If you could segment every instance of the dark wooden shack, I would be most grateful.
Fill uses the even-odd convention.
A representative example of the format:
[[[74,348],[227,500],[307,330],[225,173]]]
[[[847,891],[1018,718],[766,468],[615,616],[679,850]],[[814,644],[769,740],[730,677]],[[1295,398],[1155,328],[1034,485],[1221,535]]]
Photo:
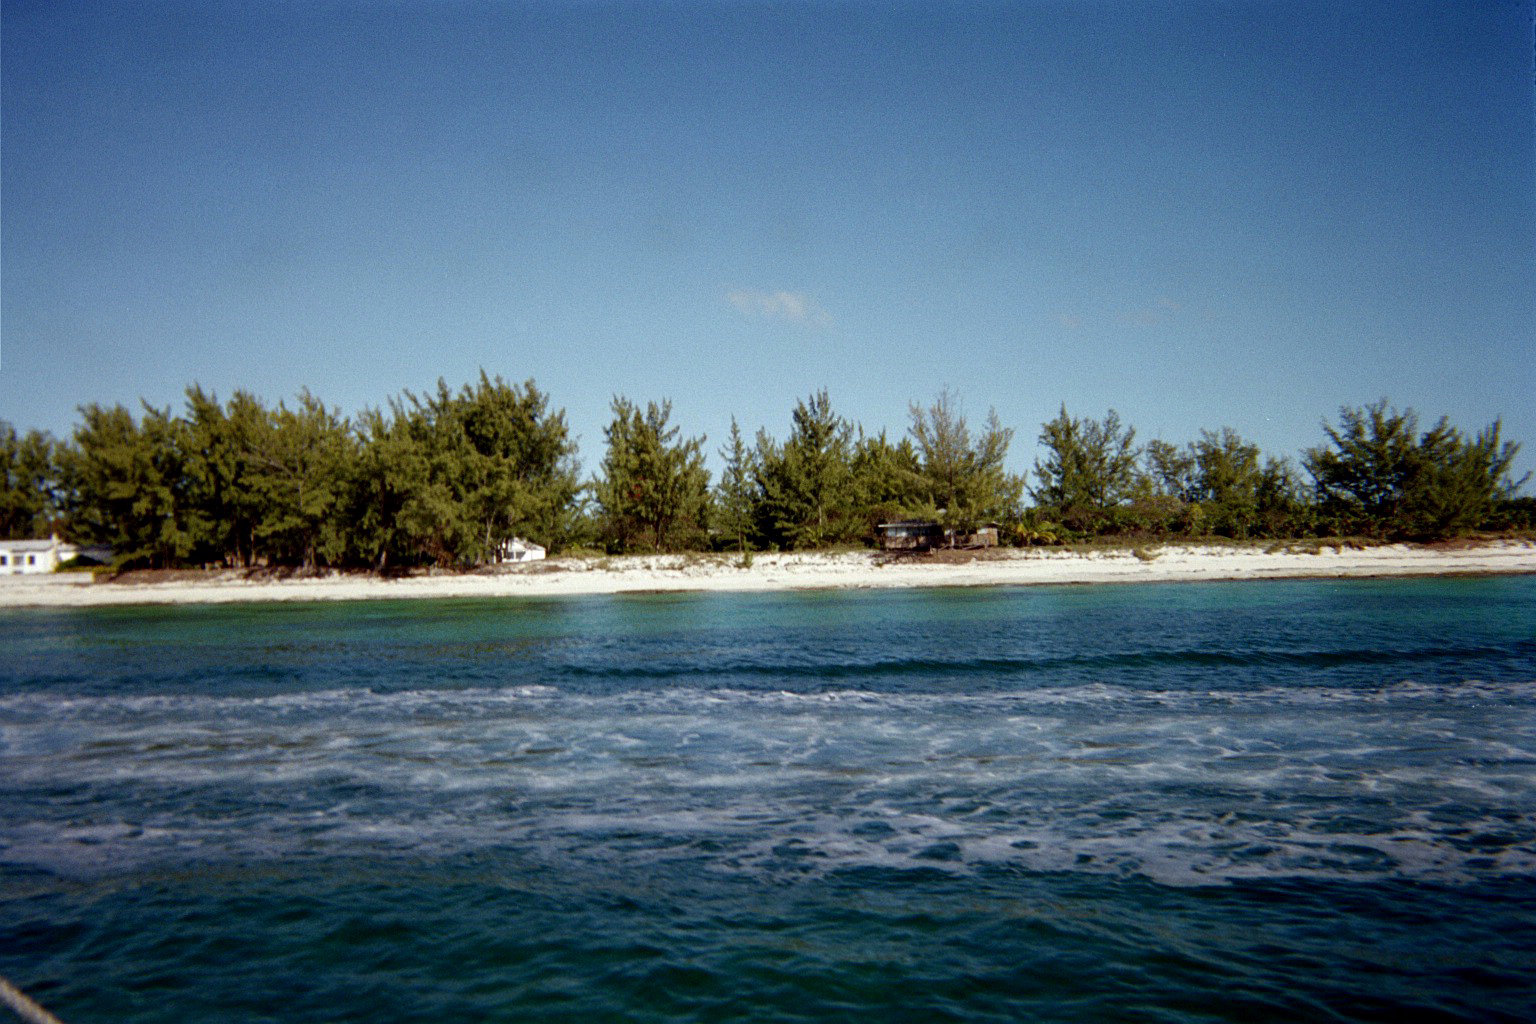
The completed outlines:
[[[879,524],[877,529],[881,550],[906,551],[926,551],[944,544],[944,531],[937,523],[925,521],[910,520]]]
[[[999,528],[997,524],[988,523],[977,526],[974,531],[967,532],[958,530],[946,531],[946,540],[949,547],[964,548],[985,548],[997,546],[999,542]]]
[[[971,549],[997,546],[999,542],[999,529],[997,524],[983,524],[971,531],[947,529],[932,521],[907,520],[881,524],[877,528],[881,549],[893,551],[926,551],[936,548],[960,548]]]

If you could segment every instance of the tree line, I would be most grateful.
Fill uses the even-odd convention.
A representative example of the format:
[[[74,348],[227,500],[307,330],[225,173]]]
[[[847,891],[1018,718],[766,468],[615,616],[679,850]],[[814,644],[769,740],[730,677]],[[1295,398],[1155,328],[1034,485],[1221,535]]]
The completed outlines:
[[[1334,536],[1429,540],[1488,530],[1531,529],[1534,504],[1509,473],[1519,445],[1501,439],[1498,420],[1470,436],[1442,418],[1423,430],[1415,413],[1380,402],[1343,410],[1299,461],[1266,455],[1228,426],[1181,444],[1155,439],[1143,445],[1112,408],[1103,418],[1070,415],[1065,406],[1039,429],[1041,456],[1027,474],[1009,473],[1004,463],[1015,434],[992,412],[974,429],[947,389],[928,405],[912,403],[905,434],[870,433],[836,413],[825,389],[795,403],[783,441],[760,428],[750,441],[732,419],[715,481],[705,466],[706,436],[685,436],[671,420],[671,404],[614,397],[598,472],[584,481],[566,417],[533,382],[511,383],[484,375],[471,385],[403,395],[348,419],[306,391],[273,407],[242,390],[223,402],[194,384],[180,413],[145,405],[137,417],[123,406],[85,405],[69,440],[0,423],[0,530],[7,539],[57,533],[80,543],[110,545],[120,566],[350,566],[385,570],[425,565],[468,566],[493,561],[515,535],[552,549],[598,548],[611,553],[694,550],[786,550],[873,543],[880,522],[923,519],[962,532],[995,522],[1006,543],[1051,544],[1094,538],[1292,538]]]

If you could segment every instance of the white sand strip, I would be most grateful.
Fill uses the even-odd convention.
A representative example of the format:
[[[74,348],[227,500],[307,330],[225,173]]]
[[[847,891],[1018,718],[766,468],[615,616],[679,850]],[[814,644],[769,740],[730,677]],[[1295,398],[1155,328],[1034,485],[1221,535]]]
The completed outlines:
[[[464,597],[539,597],[651,592],[710,591],[772,591],[798,589],[977,586],[1153,582],[1324,577],[1332,578],[1536,572],[1536,544],[1524,541],[1501,541],[1471,547],[1390,545],[1360,550],[1325,547],[1313,553],[1244,547],[1174,545],[1111,551],[1020,550],[989,553],[988,557],[957,563],[920,557],[893,559],[866,552],[835,554],[758,554],[745,569],[737,556],[638,556],[603,559],[556,559],[479,574],[425,574],[390,580],[364,574],[337,574],[308,579],[247,580],[238,573],[210,573],[168,582],[94,582],[84,574],[0,577],[0,606],[69,606]]]

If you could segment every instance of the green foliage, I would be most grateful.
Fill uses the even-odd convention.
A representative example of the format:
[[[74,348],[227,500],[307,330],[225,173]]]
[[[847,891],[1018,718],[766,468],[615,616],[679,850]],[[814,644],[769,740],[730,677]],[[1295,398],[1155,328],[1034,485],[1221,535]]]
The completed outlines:
[[[1206,514],[1205,526],[1211,533],[1239,539],[1248,537],[1257,523],[1258,490],[1262,475],[1259,464],[1260,452],[1258,446],[1245,442],[1232,428],[1224,428],[1218,433],[1202,429],[1200,438],[1191,444],[1191,453],[1196,466],[1196,497]]]
[[[514,536],[527,536],[557,550],[569,540],[580,474],[563,412],[550,413],[547,399],[530,380],[519,387],[481,373],[478,383],[453,394],[441,380],[435,394],[422,399],[408,393],[414,432],[425,446],[428,468],[425,486],[414,492],[415,502],[410,508],[416,538],[435,562],[471,564],[489,559]]]
[[[685,550],[709,543],[738,550],[828,547],[870,541],[879,522],[924,516],[961,530],[997,520],[1016,543],[1051,544],[1109,534],[1142,539],[1213,535],[1278,538],[1322,535],[1433,539],[1481,529],[1531,530],[1536,514],[1508,473],[1519,446],[1501,440],[1498,420],[1470,438],[1442,419],[1421,432],[1415,414],[1379,404],[1341,410],[1337,426],[1323,425],[1329,442],[1304,453],[1309,485],[1291,460],[1268,458],[1231,428],[1205,432],[1183,448],[1158,439],[1141,450],[1113,410],[1102,420],[1072,418],[1065,409],[1042,426],[1033,509],[1022,509],[1023,481],[1007,474],[1003,464],[1012,435],[992,413],[976,435],[947,390],[927,407],[912,405],[909,435],[894,444],[837,416],[824,389],[795,405],[790,435],[781,445],[763,430],[750,447],[733,419],[721,479],[712,496],[702,457],[703,438],[681,439],[666,402],[641,408],[617,397],[601,474],[586,499],[566,422],[531,381],[518,386],[482,375],[474,385],[401,397],[350,422],[307,392],[272,409],[242,390],[225,403],[193,384],[182,416],[146,406],[138,420],[124,407],[87,405],[69,442],[0,425],[0,531],[7,537],[43,536],[54,527],[74,541],[109,544],[121,565],[471,565],[495,558],[513,536],[525,536],[553,550],[602,538],[608,550]]]
[[[83,422],[74,431],[73,443],[60,450],[60,474],[63,503],[68,525],[67,534],[73,541],[112,545],[119,558],[138,531],[132,512],[135,492],[140,478],[145,475],[147,458],[141,459],[139,429],[129,411],[119,404],[107,409],[94,403],[79,408]]]
[[[454,394],[440,381],[435,395],[391,401],[388,412],[366,410],[355,426],[307,392],[273,410],[243,391],[223,405],[196,385],[188,389],[185,417],[147,408],[141,425],[123,408],[82,408],[84,421],[59,455],[59,478],[69,534],[76,539],[111,544],[123,564],[342,565],[470,564],[490,558],[517,533],[556,549],[570,537],[579,514],[577,468],[563,413],[550,413],[547,399],[530,382],[519,387],[482,376],[478,384]]]
[[[759,528],[771,544],[788,548],[817,548],[850,541],[860,535],[863,527],[853,509],[852,427],[833,412],[825,389],[798,403],[792,417],[792,433],[781,447],[764,432],[759,432],[756,456],[757,483],[762,497],[762,521]]]
[[[683,550],[697,547],[705,540],[709,502],[709,481],[702,454],[703,436],[679,441],[680,428],[668,425],[671,409],[670,402],[648,403],[644,413],[620,395],[612,401],[613,421],[605,430],[608,445],[601,476],[593,485],[605,540],[610,552],[623,553],[643,547],[654,552]]]
[[[1303,461],[1314,482],[1320,513],[1335,532],[1381,537],[1431,539],[1466,534],[1489,520],[1500,500],[1512,496],[1519,484],[1507,477],[1519,445],[1500,441],[1500,423],[1496,421],[1469,439],[1443,417],[1429,429],[1419,434],[1417,415],[1410,409],[1399,412],[1383,400],[1365,407],[1340,409],[1338,427],[1323,424],[1331,445],[1307,449]]]
[[[1011,542],[1019,546],[1055,546],[1064,543],[1069,537],[1068,532],[1058,524],[1044,517],[1038,509],[1028,509],[1023,512],[1021,519],[1010,532]]]
[[[42,538],[48,534],[57,511],[57,475],[56,442],[47,434],[32,429],[19,437],[11,423],[0,421],[0,539]]]
[[[1135,429],[1122,425],[1114,409],[1109,410],[1104,420],[1072,418],[1063,405],[1057,418],[1043,424],[1038,442],[1048,450],[1044,461],[1035,462],[1035,474],[1040,484],[1032,492],[1038,505],[1050,510],[1067,528],[1080,533],[1107,532],[1117,524],[1116,509],[1136,495],[1138,450],[1134,445]]]
[[[1255,493],[1255,536],[1275,538],[1308,536],[1315,531],[1315,518],[1313,508],[1307,499],[1307,491],[1293,462],[1288,457],[1276,458],[1271,456],[1266,459]]]
[[[79,541],[111,545],[117,564],[165,567],[183,563],[192,552],[197,538],[184,456],[188,448],[186,422],[171,417],[168,411],[146,407],[141,424],[121,405],[105,408],[92,404],[81,408],[83,423],[75,430],[74,443],[60,451],[60,472],[69,537]]]
[[[406,566],[425,560],[449,563],[455,557],[447,542],[445,522],[455,516],[445,485],[431,481],[429,435],[425,417],[396,399],[390,403],[388,414],[377,408],[363,410],[357,421],[358,446],[347,518],[351,524],[350,559],[382,571],[393,566]]]
[[[283,405],[271,412],[246,393],[237,393],[226,409],[196,386],[188,389],[186,417],[148,407],[138,423],[124,407],[85,406],[72,444],[61,451],[60,466],[71,538],[110,545],[119,565],[165,567],[197,562],[250,563],[258,559],[311,566],[343,555],[341,503],[346,491],[351,439],[346,423],[305,391],[294,410]]]
[[[736,418],[732,417],[728,442],[718,451],[725,465],[713,495],[712,521],[716,532],[725,545],[734,545],[737,550],[748,553],[757,533],[759,497],[756,482],[755,452],[744,443]]]
[[[1270,458],[1260,465],[1260,449],[1226,426],[1218,432],[1202,430],[1199,439],[1182,448],[1161,440],[1150,441],[1145,450],[1145,469],[1138,495],[1130,506],[1140,531],[1162,535],[1223,536],[1236,539],[1285,536],[1306,525],[1305,505],[1292,463]]]
[[[306,390],[299,395],[294,409],[282,402],[256,429],[244,454],[249,468],[249,486],[259,502],[260,514],[253,529],[258,542],[274,562],[311,568],[341,561],[347,548],[340,516],[350,489],[349,471],[355,462],[355,439],[347,421]]]
[[[1501,497],[1496,501],[1489,519],[1485,524],[1486,528],[1529,535],[1536,531],[1536,497],[1524,495],[1509,495]]]
[[[987,522],[1000,522],[1013,516],[1022,498],[1024,480],[1007,473],[1004,463],[1014,431],[1002,426],[994,410],[990,409],[984,430],[973,440],[959,405],[946,388],[926,410],[915,403],[910,406],[911,420],[910,434],[921,457],[920,491],[924,504],[923,517],[933,519],[945,527],[968,532]]]
[[[193,559],[200,562],[219,562],[228,566],[253,564],[258,552],[256,525],[261,518],[263,498],[255,489],[256,472],[251,458],[258,440],[269,431],[271,414],[259,400],[245,391],[237,391],[225,407],[195,384],[187,390],[185,463],[194,547]]]
[[[1156,494],[1173,498],[1182,504],[1198,500],[1195,456],[1187,450],[1162,440],[1153,440],[1146,445],[1145,456],[1147,467],[1146,475]]]
[[[1111,510],[1110,519],[1120,531],[1141,535],[1164,537],[1182,534],[1198,534],[1203,513],[1199,502],[1187,502],[1143,485],[1128,503]]]
[[[852,517],[857,521],[853,539],[868,540],[874,538],[879,523],[908,518],[922,513],[927,503],[920,461],[911,439],[903,438],[898,444],[891,444],[884,433],[867,437],[861,433],[854,442],[850,462],[850,497]]]

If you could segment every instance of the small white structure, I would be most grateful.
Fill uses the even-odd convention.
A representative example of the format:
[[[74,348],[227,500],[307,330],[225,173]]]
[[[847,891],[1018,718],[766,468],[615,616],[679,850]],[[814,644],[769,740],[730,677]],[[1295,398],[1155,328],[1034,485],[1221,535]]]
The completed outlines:
[[[55,570],[59,563],[57,539],[49,540],[20,540],[0,541],[0,574],[32,574],[49,573]]]
[[[45,540],[0,540],[0,575],[53,573],[59,566],[78,558],[103,564],[111,562],[111,548],[97,545],[82,546],[62,541],[55,535]]]
[[[546,557],[546,551],[544,547],[514,536],[511,540],[503,542],[496,552],[495,561],[500,562],[521,562],[541,560]]]

